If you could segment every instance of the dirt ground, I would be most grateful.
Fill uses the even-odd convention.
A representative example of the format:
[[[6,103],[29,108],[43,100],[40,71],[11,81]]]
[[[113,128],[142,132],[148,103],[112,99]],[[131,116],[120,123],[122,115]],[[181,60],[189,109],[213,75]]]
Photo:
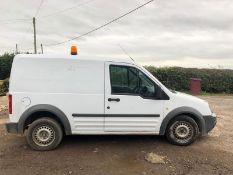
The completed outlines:
[[[164,137],[158,136],[73,136],[65,137],[59,148],[53,151],[45,152],[39,152],[31,150],[26,143],[25,137],[6,133],[4,125],[7,115],[4,105],[6,105],[6,97],[0,97],[0,106],[3,111],[0,114],[0,175],[30,175],[45,174],[68,175],[72,174],[109,175],[162,175],[166,175],[170,174],[175,175],[210,175],[215,174],[222,175],[233,174],[233,96],[201,96],[209,102],[213,110],[218,116],[218,123],[214,130],[207,136],[199,138],[196,142],[189,146],[185,147],[175,146],[168,143]]]

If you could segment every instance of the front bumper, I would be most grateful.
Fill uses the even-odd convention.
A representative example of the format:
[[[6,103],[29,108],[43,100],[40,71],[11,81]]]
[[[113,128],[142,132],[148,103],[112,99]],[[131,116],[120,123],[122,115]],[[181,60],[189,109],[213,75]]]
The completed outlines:
[[[6,128],[7,132],[10,133],[18,133],[18,123],[14,123],[8,122],[10,123],[6,123],[5,127],[6,125]]]
[[[203,116],[205,123],[205,132],[206,134],[212,130],[215,126],[217,122],[216,114],[214,113],[212,113],[212,115]]]

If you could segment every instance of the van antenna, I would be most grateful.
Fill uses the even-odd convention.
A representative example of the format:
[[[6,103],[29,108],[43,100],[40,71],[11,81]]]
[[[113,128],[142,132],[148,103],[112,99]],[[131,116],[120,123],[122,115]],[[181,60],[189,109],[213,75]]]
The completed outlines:
[[[135,62],[134,60],[126,51],[119,43],[118,45],[121,49],[131,60]]]

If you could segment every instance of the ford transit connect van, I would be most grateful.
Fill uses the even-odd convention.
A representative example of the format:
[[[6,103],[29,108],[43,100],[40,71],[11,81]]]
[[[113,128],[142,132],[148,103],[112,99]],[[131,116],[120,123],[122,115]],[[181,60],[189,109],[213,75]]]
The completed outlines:
[[[27,143],[35,150],[50,150],[56,148],[61,141],[64,135],[87,134],[137,134],[166,135],[169,142],[178,145],[190,145],[198,136],[207,134],[216,124],[216,116],[211,111],[207,102],[198,98],[182,93],[170,90],[163,85],[151,74],[146,69],[132,61],[112,59],[85,57],[74,55],[63,56],[35,55],[17,55],[14,59],[11,72],[9,92],[9,121],[6,126],[8,132],[22,134],[26,132]]]

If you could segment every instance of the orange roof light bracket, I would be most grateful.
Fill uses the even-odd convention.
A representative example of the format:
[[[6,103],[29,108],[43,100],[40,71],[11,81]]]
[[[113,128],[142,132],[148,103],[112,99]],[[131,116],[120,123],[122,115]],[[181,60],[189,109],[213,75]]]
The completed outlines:
[[[77,47],[75,46],[71,46],[71,55],[77,55]]]

